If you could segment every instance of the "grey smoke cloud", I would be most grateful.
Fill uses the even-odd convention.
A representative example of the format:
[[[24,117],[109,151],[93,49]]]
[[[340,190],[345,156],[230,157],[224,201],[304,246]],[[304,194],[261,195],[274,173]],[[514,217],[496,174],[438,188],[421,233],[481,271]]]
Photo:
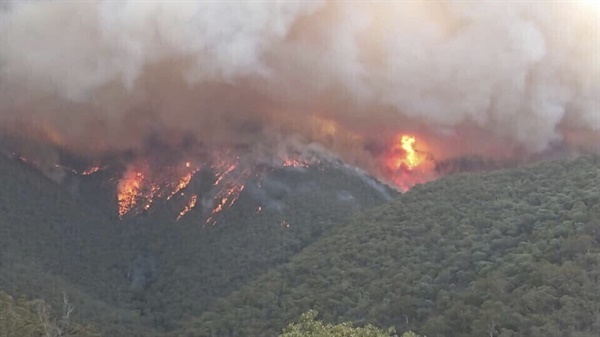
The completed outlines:
[[[262,146],[270,140],[293,139],[293,143],[316,143],[346,160],[373,172],[370,152],[356,145],[407,130],[426,136],[438,156],[451,150],[455,153],[496,149],[522,149],[531,153],[545,150],[554,142],[567,141],[572,134],[591,133],[594,142],[600,128],[599,9],[577,1],[556,3],[546,2],[457,1],[389,2],[285,1],[72,1],[50,0],[5,3],[0,13],[0,120],[4,134],[16,130],[18,125],[30,123],[53,130],[63,142],[84,150],[108,147],[124,148],[137,147],[150,132],[163,132],[166,138],[183,131],[210,145],[232,142]]]

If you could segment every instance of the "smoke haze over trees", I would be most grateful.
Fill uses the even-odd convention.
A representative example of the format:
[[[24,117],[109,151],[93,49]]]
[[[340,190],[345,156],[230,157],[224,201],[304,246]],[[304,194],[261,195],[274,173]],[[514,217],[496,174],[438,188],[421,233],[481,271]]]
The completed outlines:
[[[23,137],[92,155],[98,152],[145,147],[150,134],[178,147],[186,136],[210,147],[235,144],[246,146],[254,158],[306,148],[311,143],[381,178],[386,178],[376,147],[387,147],[396,133],[413,133],[419,137],[421,149],[439,160],[476,152],[491,157],[543,152],[560,144],[570,150],[597,149],[600,95],[598,8],[581,1],[549,2],[488,2],[434,1],[390,3],[319,1],[246,2],[96,1],[12,1],[0,10],[0,81],[2,134]]]
[[[67,335],[121,337],[304,336],[312,332],[334,336],[392,336],[394,326],[399,336],[460,337],[591,337],[600,334],[600,167],[600,6],[597,1],[273,1],[1,0],[0,5],[0,337]]]

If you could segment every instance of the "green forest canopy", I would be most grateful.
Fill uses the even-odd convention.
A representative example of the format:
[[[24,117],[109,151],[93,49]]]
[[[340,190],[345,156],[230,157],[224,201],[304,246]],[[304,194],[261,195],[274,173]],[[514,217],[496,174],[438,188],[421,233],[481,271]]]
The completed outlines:
[[[310,309],[319,310],[325,323],[303,316],[310,326],[330,327],[355,325],[360,332],[371,324],[404,332],[412,330],[424,336],[569,336],[592,337],[600,331],[599,289],[600,233],[600,172],[598,156],[584,156],[575,160],[551,162],[482,174],[460,174],[416,187],[389,203],[341,222],[342,207],[333,208],[336,215],[313,227],[303,219],[310,219],[310,193],[301,197],[309,201],[286,216],[296,231],[269,230],[256,235],[250,230],[262,227],[226,225],[204,233],[192,224],[148,223],[143,235],[129,230],[137,224],[115,226],[95,209],[41,178],[36,182],[30,174],[7,165],[0,165],[3,188],[0,192],[0,216],[11,221],[2,227],[0,288],[14,295],[27,291],[28,298],[52,299],[52,308],[60,308],[63,290],[75,301],[74,322],[90,322],[106,336],[276,336],[302,326],[302,321],[288,325]],[[168,277],[179,282],[155,281],[142,290],[127,288],[128,263],[140,260],[138,251],[159,252],[156,265],[171,271]],[[40,301],[14,300],[7,294],[2,294],[2,309],[15,319],[0,324],[5,334],[36,316]],[[222,280],[237,280],[235,289],[220,290],[220,283],[206,279],[217,275]],[[260,267],[252,277],[241,280],[246,261]],[[211,263],[202,263],[201,255],[213,248],[212,254],[228,253]],[[190,296],[190,279],[199,283],[199,294],[209,291],[209,297]],[[326,219],[328,194],[319,198],[321,219]],[[246,256],[229,266],[225,257],[246,252]],[[169,246],[168,233],[185,238],[179,244]],[[254,259],[278,251],[285,259]],[[38,322],[27,326],[34,334],[40,331]],[[260,242],[270,242],[269,250],[261,251]],[[227,237],[228,230],[243,230]],[[336,182],[341,188],[351,181]],[[198,271],[197,264],[209,269]],[[136,237],[135,245],[126,239]],[[207,245],[198,250],[197,242]]]
[[[183,334],[203,336],[274,336],[279,329],[306,310],[316,309],[330,322],[374,323],[380,326],[395,326],[398,331],[412,330],[429,337],[442,336],[597,336],[600,326],[598,281],[600,256],[599,203],[600,193],[598,155],[575,160],[543,163],[529,168],[518,168],[483,174],[461,174],[419,186],[388,204],[349,221],[297,254],[289,263],[271,270],[260,278],[216,304],[213,309],[185,325]]]

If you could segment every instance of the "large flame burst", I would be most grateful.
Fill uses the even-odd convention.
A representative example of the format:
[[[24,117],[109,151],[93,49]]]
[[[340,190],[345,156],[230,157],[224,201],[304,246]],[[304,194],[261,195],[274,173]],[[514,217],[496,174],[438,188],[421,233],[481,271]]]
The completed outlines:
[[[188,161],[183,164],[167,169],[162,168],[155,172],[144,162],[130,165],[123,175],[118,185],[117,201],[119,209],[118,213],[121,218],[130,213],[136,214],[143,210],[148,210],[156,199],[170,200],[176,196],[185,201],[177,217],[177,221],[198,205],[198,194],[185,195],[183,191],[187,188],[193,177],[200,169],[200,165],[192,164]],[[245,188],[245,181],[251,177],[259,178],[266,173],[255,166],[241,164],[239,156],[232,155],[230,151],[214,152],[205,166],[209,168],[214,178],[210,195],[202,196],[212,199],[210,211],[207,213],[205,223],[215,225],[217,217],[222,211],[234,205]],[[417,147],[417,139],[414,135],[402,134],[395,136],[384,158],[384,164],[385,174],[392,183],[402,190],[406,190],[419,183],[429,179],[426,175],[428,158],[426,153]],[[279,167],[310,167],[315,161],[305,160],[296,156],[291,156],[280,160]]]
[[[118,181],[116,198],[118,209],[118,216],[122,219],[128,215],[135,215],[148,210],[159,200],[165,202],[170,201],[175,207],[179,207],[176,219],[180,219],[197,207],[201,198],[204,209],[205,223],[212,225],[216,224],[218,215],[226,209],[234,205],[245,188],[245,182],[250,178],[257,178],[259,185],[262,178],[269,170],[279,167],[292,167],[307,168],[315,165],[318,161],[312,157],[308,159],[298,155],[290,155],[271,162],[267,169],[249,161],[242,163],[234,151],[213,151],[200,163],[188,160],[179,162],[174,165],[151,165],[152,161],[139,158],[129,163]],[[380,169],[379,174],[396,187],[405,191],[417,184],[431,179],[432,165],[426,144],[414,135],[406,134],[399,134],[392,138],[378,165]],[[196,191],[186,191],[193,178],[203,166],[211,172],[213,179],[212,186],[206,195],[198,195]],[[79,172],[57,164],[57,168],[65,169],[75,174],[83,176],[92,175],[108,166],[93,166]],[[30,165],[38,167],[38,163],[13,153],[14,157]]]
[[[390,166],[393,170],[397,170],[404,167],[409,170],[412,170],[425,160],[424,156],[420,155],[415,149],[415,145],[416,141],[415,137],[410,135],[400,135],[396,137],[396,138],[392,147],[392,151],[393,155],[390,159]]]
[[[414,135],[401,134],[394,137],[392,144],[384,159],[385,173],[396,186],[403,190],[407,190],[416,184],[423,182],[429,179],[428,173],[429,169],[427,152],[417,149],[417,139]]]

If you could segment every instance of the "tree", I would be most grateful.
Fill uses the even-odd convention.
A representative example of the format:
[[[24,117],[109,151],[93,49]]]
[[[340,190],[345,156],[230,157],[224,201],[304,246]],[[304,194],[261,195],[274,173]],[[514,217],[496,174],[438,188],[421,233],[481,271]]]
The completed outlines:
[[[313,309],[301,315],[299,322],[290,324],[283,332],[279,337],[397,337],[394,327],[386,330],[381,329],[369,324],[363,327],[352,327],[352,324],[348,322],[336,325],[324,323],[316,320],[318,312]],[[410,331],[403,334],[402,337],[420,337]]]
[[[59,315],[52,312],[51,307],[42,300],[38,299],[34,300],[29,300],[19,299],[15,301],[10,295],[0,291],[0,337],[20,336],[25,337],[89,337],[100,336],[89,326],[71,322],[71,314],[75,308],[70,303],[66,295],[63,292],[63,310]]]

